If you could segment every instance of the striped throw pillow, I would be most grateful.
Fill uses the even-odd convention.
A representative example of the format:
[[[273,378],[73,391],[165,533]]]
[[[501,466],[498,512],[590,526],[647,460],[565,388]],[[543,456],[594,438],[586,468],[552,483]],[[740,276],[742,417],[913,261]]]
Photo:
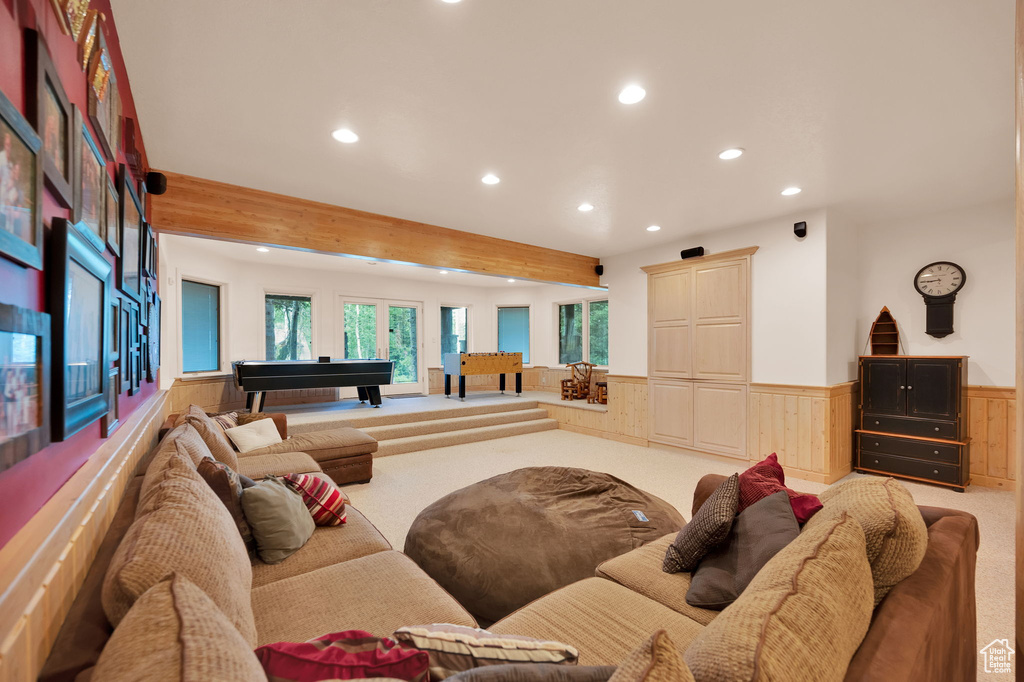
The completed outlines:
[[[218,426],[225,430],[239,426],[238,417],[238,413],[234,411],[217,414],[211,414],[209,415]]]
[[[287,484],[300,494],[316,525],[325,526],[336,526],[346,523],[347,515],[345,511],[345,498],[341,491],[327,479],[310,474],[288,474],[283,477]]]

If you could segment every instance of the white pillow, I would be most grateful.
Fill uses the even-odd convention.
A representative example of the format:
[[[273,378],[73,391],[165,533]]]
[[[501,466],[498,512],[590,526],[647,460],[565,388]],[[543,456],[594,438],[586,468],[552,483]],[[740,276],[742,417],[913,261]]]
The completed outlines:
[[[239,452],[244,453],[282,442],[280,434],[273,419],[267,418],[254,421],[241,426],[225,429],[224,433],[230,438]]]

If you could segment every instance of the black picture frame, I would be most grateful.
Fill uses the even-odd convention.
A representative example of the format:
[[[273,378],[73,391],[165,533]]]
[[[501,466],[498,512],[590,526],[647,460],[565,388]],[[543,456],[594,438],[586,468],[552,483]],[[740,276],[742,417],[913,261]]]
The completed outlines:
[[[142,261],[143,265],[142,270],[143,274],[148,277],[156,277],[156,268],[154,263],[155,251],[155,238],[150,224],[148,222],[144,224],[143,235],[144,233],[143,241],[144,247],[142,257]]]
[[[54,312],[51,322],[53,338],[51,346],[54,371],[52,398],[51,427],[53,441],[63,441],[103,416],[107,410],[107,383],[109,379],[108,343],[105,337],[109,327],[106,319],[110,313],[111,282],[112,266],[92,245],[84,233],[89,228],[56,217],[52,223],[48,262],[48,306]]]
[[[34,29],[26,29],[26,87],[27,118],[31,121],[42,141],[41,157],[44,182],[58,202],[65,208],[73,208],[75,199],[74,188],[76,184],[74,160],[74,109],[65,92],[43,37]]]
[[[0,398],[3,402],[2,420],[0,424],[0,473],[49,445],[50,441],[50,405],[49,401],[51,356],[50,339],[50,318],[48,314],[0,303]],[[17,394],[24,389],[25,379],[8,379],[9,372],[24,368],[24,364],[16,361],[14,350],[15,338],[10,338],[11,350],[8,366],[7,342],[6,334],[36,337],[33,346],[36,393],[34,397],[35,414],[26,420],[25,413],[31,407],[31,403],[22,403]],[[26,347],[26,339],[17,339],[20,354],[29,352]],[[27,426],[26,421],[36,425],[9,435],[20,426]]]
[[[130,351],[131,351],[129,326],[130,326],[130,301],[125,299],[121,299],[121,322],[119,328],[119,351],[118,364],[120,385],[118,387],[118,393],[124,393],[130,389]]]
[[[120,242],[121,236],[121,222],[120,199],[115,182],[107,176],[107,191],[105,203],[106,225],[106,240],[107,248],[116,256],[120,256],[121,250]]]
[[[141,204],[125,165],[120,163],[118,171],[118,189],[120,202],[121,240],[121,253],[118,262],[118,288],[126,295],[136,302],[140,301],[142,273],[141,263],[143,214]]]
[[[101,438],[108,438],[116,431],[120,424],[119,419],[118,387],[120,383],[120,371],[117,367],[109,369],[108,378],[107,401],[108,411],[101,419]]]
[[[20,176],[23,162],[28,164],[29,170],[25,171],[22,189],[32,197],[20,201],[18,205],[10,206],[0,203],[0,255],[22,265],[41,270],[43,266],[43,222],[42,218],[43,174],[39,156],[42,148],[42,140],[35,132],[32,126],[5,95],[0,91],[0,156],[0,171],[17,168]],[[11,157],[22,160],[12,164]]]
[[[108,354],[108,359],[111,363],[120,361],[121,345],[121,298],[115,295],[110,295],[110,316],[108,321],[109,327],[107,332]]]
[[[141,385],[141,345],[142,333],[140,325],[140,310],[138,302],[128,301],[129,311],[128,338],[128,366],[129,376],[128,395],[133,396],[139,392]]]
[[[104,231],[107,218],[105,207],[105,199],[107,192],[106,182],[109,178],[105,157],[89,131],[88,127],[76,108],[75,174],[77,179],[75,187],[75,207],[73,213],[75,223],[86,239],[101,254],[106,248],[106,235]],[[92,203],[91,197],[95,199],[90,211],[86,210],[86,202]]]
[[[155,381],[160,367],[160,352],[161,346],[160,342],[161,326],[161,299],[154,291],[153,296],[153,301],[150,310],[149,341],[149,351],[150,355],[149,366],[149,381]]]

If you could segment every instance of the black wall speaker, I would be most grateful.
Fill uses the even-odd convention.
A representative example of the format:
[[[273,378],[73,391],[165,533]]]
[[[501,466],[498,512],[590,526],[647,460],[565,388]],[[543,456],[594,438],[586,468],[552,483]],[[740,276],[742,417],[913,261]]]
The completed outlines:
[[[147,192],[152,195],[161,195],[165,193],[167,189],[167,179],[164,174],[157,172],[147,172],[145,184]]]
[[[799,238],[804,238],[807,233],[807,224],[805,221],[801,221],[794,224],[794,234]]]
[[[681,259],[686,259],[696,257],[700,257],[704,255],[705,251],[703,247],[693,247],[695,248],[686,249],[681,251],[680,254]]]
[[[600,277],[604,274],[604,266],[600,264],[595,266],[595,270],[596,274]]]

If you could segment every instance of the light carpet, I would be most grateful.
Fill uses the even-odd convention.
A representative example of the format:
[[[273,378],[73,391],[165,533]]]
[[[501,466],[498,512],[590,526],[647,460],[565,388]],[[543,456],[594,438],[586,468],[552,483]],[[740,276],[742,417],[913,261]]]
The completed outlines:
[[[374,478],[369,484],[345,487],[355,507],[364,512],[396,548],[402,550],[406,534],[419,511],[438,498],[467,485],[501,473],[528,466],[572,466],[610,473],[673,504],[689,519],[694,487],[703,474],[713,473],[727,475],[747,467],[687,453],[635,446],[561,430],[554,430],[382,458],[374,461]],[[918,504],[962,509],[977,516],[982,534],[977,567],[978,648],[998,638],[1014,641],[1014,493],[973,486],[961,494],[935,486],[904,482]],[[820,492],[826,485],[791,478],[786,481],[793,488],[812,493]]]

